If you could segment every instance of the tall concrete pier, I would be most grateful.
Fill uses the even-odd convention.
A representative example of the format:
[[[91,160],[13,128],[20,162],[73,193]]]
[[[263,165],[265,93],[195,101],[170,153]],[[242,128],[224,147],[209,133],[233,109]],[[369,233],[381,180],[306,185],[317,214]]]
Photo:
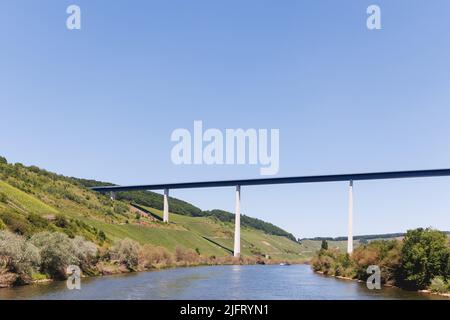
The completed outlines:
[[[167,189],[164,189],[164,194],[163,215],[163,222],[168,223],[169,223],[169,189],[165,188]]]
[[[241,250],[240,239],[240,217],[241,187],[239,184],[237,187],[236,185],[236,193],[235,198],[236,196],[235,203],[235,225],[234,244],[234,256],[236,257],[240,257]]]

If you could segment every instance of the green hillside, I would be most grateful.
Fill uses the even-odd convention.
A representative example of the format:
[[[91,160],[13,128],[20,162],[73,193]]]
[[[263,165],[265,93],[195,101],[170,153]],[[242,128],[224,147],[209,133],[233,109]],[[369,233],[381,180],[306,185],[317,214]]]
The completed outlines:
[[[80,235],[100,245],[108,245],[119,239],[130,238],[140,243],[164,247],[173,252],[178,247],[193,249],[205,256],[229,256],[233,249],[234,222],[229,217],[229,213],[220,212],[220,216],[204,212],[192,205],[181,200],[171,198],[171,209],[175,208],[178,213],[170,213],[171,223],[165,224],[135,208],[131,203],[135,203],[157,217],[161,215],[160,206],[162,196],[152,193],[137,193],[137,196],[126,194],[113,202],[106,196],[88,189],[89,182],[95,186],[96,182],[66,177],[43,170],[33,166],[27,167],[21,164],[8,164],[5,159],[0,159],[0,229],[6,229],[28,237],[38,232],[47,230],[63,232],[70,236]],[[242,251],[244,255],[253,256],[269,255],[271,257],[281,259],[298,259],[304,257],[305,246],[291,240],[285,231],[266,222],[244,216],[242,230]]]
[[[297,259],[301,258],[302,246],[282,236],[278,236],[265,233],[263,231],[243,226],[241,229],[241,250],[244,255],[267,255],[281,259]],[[191,217],[172,213],[170,216],[171,223],[184,228],[192,234],[198,235],[212,244],[217,244],[228,252],[232,252],[234,239],[234,223],[230,222],[224,222],[212,216],[206,217]],[[162,216],[161,210],[145,207],[149,211],[158,216]]]

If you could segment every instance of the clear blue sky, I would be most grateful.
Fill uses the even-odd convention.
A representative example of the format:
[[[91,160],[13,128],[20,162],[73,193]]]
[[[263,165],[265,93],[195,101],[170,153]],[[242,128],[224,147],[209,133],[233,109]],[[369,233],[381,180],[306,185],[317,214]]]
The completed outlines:
[[[170,133],[177,128],[191,128],[194,120],[203,120],[205,126],[217,128],[280,128],[280,176],[450,167],[450,2],[446,0],[422,1],[391,0],[387,1],[269,1],[255,0],[239,1],[179,0],[161,1],[91,1],[83,0],[27,1],[9,0],[0,5],[0,153],[13,162],[36,165],[62,174],[128,184],[259,177],[259,166],[174,166],[170,158]],[[372,182],[355,183],[355,234],[367,234],[402,231],[419,226],[450,230],[450,178]],[[346,235],[347,183],[322,184],[242,188],[242,210],[246,214],[272,222],[301,237]],[[175,191],[172,195],[189,201],[204,209],[219,208],[234,211],[233,188]],[[78,4],[82,10],[82,31],[70,31],[65,28],[66,9],[69,4]],[[383,30],[370,32],[366,27],[366,7],[374,3],[381,6]]]

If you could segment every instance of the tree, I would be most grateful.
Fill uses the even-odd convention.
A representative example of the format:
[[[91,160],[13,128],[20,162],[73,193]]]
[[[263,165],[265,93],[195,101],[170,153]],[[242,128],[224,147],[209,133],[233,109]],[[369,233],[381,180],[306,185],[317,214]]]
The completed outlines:
[[[105,235],[104,231],[100,230],[98,234],[99,241],[102,243],[106,240],[106,233]]]
[[[112,258],[116,260],[125,265],[128,269],[133,270],[137,267],[139,262],[140,244],[137,242],[128,238],[117,241],[112,248],[110,253]]]
[[[38,248],[41,256],[41,270],[46,273],[56,278],[60,278],[64,279],[66,276],[66,268],[70,265],[77,265],[80,263],[78,247],[76,248],[75,244],[66,234],[60,233],[41,232],[34,235],[30,238],[31,243]]]
[[[405,287],[413,289],[424,289],[429,286],[432,280],[436,277],[442,276],[446,281],[449,275],[447,274],[449,267],[450,250],[447,244],[447,235],[442,232],[428,228],[428,229],[419,228],[415,230],[411,230],[407,232],[402,250],[401,279]]]
[[[31,276],[32,272],[38,268],[40,261],[40,257],[38,249],[30,243],[28,243],[24,237],[5,231],[0,231],[0,266],[5,266],[10,271],[16,273],[23,279]]]
[[[79,261],[81,269],[86,270],[92,265],[97,255],[98,251],[97,246],[93,242],[87,241],[81,236],[77,236],[71,240],[75,248],[75,254]]]
[[[8,198],[6,194],[2,192],[0,192],[0,202],[5,203],[9,202],[8,201]]]
[[[326,240],[322,240],[321,246],[321,250],[328,250],[328,242]]]

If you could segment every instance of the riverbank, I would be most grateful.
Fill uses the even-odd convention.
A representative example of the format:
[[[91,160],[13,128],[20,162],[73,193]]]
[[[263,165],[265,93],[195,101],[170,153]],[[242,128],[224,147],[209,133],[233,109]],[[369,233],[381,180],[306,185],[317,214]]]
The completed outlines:
[[[329,277],[341,280],[356,282],[361,283],[365,283],[364,281],[357,279],[348,277],[331,275],[325,273],[321,271],[314,271],[314,273],[318,274],[325,277]],[[415,292],[423,294],[427,294],[441,297],[445,297],[450,299],[450,293],[442,293],[434,292],[430,290],[419,290],[413,291],[414,290],[408,292]],[[385,284],[381,287],[393,288],[408,291],[404,289],[390,284]]]
[[[128,269],[125,265],[117,263],[109,263],[101,262],[96,265],[98,272],[91,274],[86,274],[82,273],[81,277],[85,279],[108,276],[115,275],[148,272],[175,269],[180,269],[200,267],[227,266],[239,266],[262,265],[278,265],[284,262],[290,265],[306,264],[308,262],[303,260],[289,261],[282,261],[267,259],[256,259],[252,257],[245,257],[237,258],[229,256],[231,257],[220,257],[220,262],[212,263],[196,263],[178,262],[174,264],[155,264],[149,267],[141,265],[134,269]],[[2,272],[0,269],[0,289],[31,285],[34,284],[45,284],[56,281],[61,281],[62,279],[43,278],[37,279],[30,279],[26,282],[22,281],[18,281],[20,275],[9,272]]]
[[[363,284],[352,281],[342,281],[329,277],[323,277],[313,272],[306,264],[288,266],[272,265],[253,265],[205,266],[185,268],[177,268],[148,272],[139,272],[99,277],[92,277],[81,280],[81,290],[68,290],[65,281],[56,281],[43,285],[22,286],[0,290],[0,300],[156,300],[227,300],[231,301],[242,300],[389,300],[397,299],[404,300],[435,300],[448,299],[437,296],[405,291],[395,288],[384,288],[380,291],[369,291]]]
[[[62,280],[68,278],[67,270],[69,266],[77,266],[85,276],[93,276],[108,275],[177,267],[225,265],[276,264],[282,262],[296,262],[291,259],[285,260],[273,259],[262,254],[246,255],[236,258],[230,255],[221,256],[201,254],[200,248],[188,249],[184,247],[177,247],[172,251],[164,247],[146,244],[142,245],[138,242],[128,238],[117,240],[113,244],[105,243],[102,247],[79,236],[72,238],[61,232],[39,232],[29,238],[6,231],[0,231],[0,287],[7,287],[30,284],[37,281]]]
[[[336,249],[329,249],[325,240],[322,244],[322,248],[313,259],[311,265],[313,270],[322,274],[346,279],[353,279],[365,282],[370,274],[367,270],[372,266],[376,266],[380,272],[379,275],[381,283],[406,290],[427,293],[433,293],[447,298],[450,293],[450,284],[448,280],[450,276],[450,249],[447,236],[445,233],[436,230],[419,228],[414,230],[409,230],[403,240],[377,240],[357,247],[351,255]]]

